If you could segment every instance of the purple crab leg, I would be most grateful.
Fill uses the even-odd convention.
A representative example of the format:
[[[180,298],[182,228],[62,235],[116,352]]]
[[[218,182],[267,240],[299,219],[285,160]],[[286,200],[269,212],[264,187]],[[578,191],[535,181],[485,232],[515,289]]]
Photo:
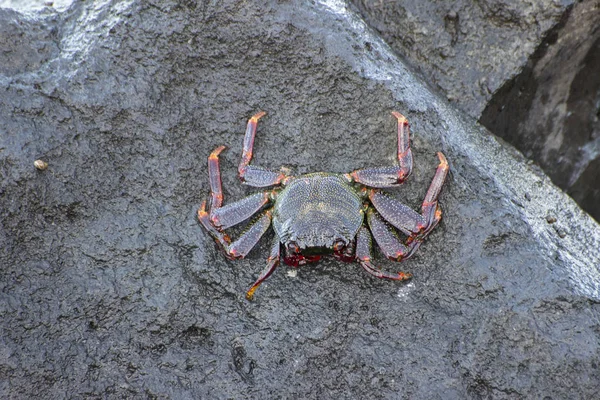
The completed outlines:
[[[393,187],[403,183],[412,172],[413,162],[412,152],[410,146],[409,122],[400,112],[393,111],[392,114],[397,118],[398,124],[398,149],[397,156],[399,165],[361,169],[354,171],[347,175],[347,178],[352,181],[357,182],[370,187],[380,188]]]
[[[219,155],[222,151],[226,149],[226,146],[219,146],[209,155],[208,160],[208,165],[209,179],[211,191],[211,208],[217,208],[221,207],[223,200],[223,194],[222,190],[220,170]]]
[[[419,214],[404,204],[379,191],[373,190],[369,190],[369,199],[382,217],[388,222],[401,231],[409,236],[407,243],[409,244],[415,240],[421,242],[441,220],[442,212],[438,205],[438,197],[448,172],[449,167],[445,157],[440,151],[437,154],[440,161],[433,179],[431,183],[421,207],[421,214]]]
[[[371,249],[372,238],[370,232],[366,227],[362,226],[358,232],[356,242],[356,259],[365,270],[370,274],[380,278],[395,280],[399,280],[401,281],[410,279],[412,276],[411,274],[402,272],[394,273],[383,271],[378,268],[371,263],[372,256]]]
[[[449,168],[447,160],[442,152],[438,152],[437,154],[440,161],[433,179],[427,192],[424,200],[422,204],[422,215],[426,217],[429,221],[434,220],[436,225],[441,219],[442,211],[438,206],[438,202],[437,200],[447,175]]]
[[[393,228],[386,223],[377,212],[370,208],[367,210],[367,221],[372,234],[379,247],[383,252],[387,258],[399,262],[411,257],[418,248],[422,242],[414,241],[407,245],[404,245],[398,237]]]
[[[227,229],[240,223],[249,218],[257,212],[264,206],[269,203],[272,195],[272,192],[260,192],[248,196],[238,201],[226,205],[216,209],[212,208],[210,211],[210,220],[215,227],[219,230]]]
[[[266,210],[255,220],[251,223],[247,229],[237,240],[232,243],[230,237],[226,234],[216,229],[210,221],[209,214],[206,210],[206,201],[204,201],[201,206],[198,212],[198,218],[204,227],[215,239],[222,247],[228,257],[232,259],[243,258],[247,255],[265,233],[271,224],[272,216],[271,210]]]
[[[248,122],[243,144],[243,150],[241,160],[238,168],[239,178],[244,184],[255,187],[262,187],[278,185],[287,177],[283,172],[276,172],[260,167],[249,165],[252,159],[254,142],[255,138],[258,120],[267,113],[261,111],[250,118]]]
[[[237,224],[249,218],[258,211],[274,197],[274,192],[264,192],[251,195],[236,202],[223,206],[223,196],[220,171],[219,162],[219,156],[226,146],[220,146],[211,153],[208,158],[208,169],[211,192],[211,203],[209,213],[210,222],[216,230],[221,231]]]
[[[275,236],[269,257],[268,257],[266,266],[263,270],[258,278],[252,286],[246,293],[246,299],[251,301],[257,288],[272,274],[279,264],[280,260],[280,243],[279,238],[276,234]]]

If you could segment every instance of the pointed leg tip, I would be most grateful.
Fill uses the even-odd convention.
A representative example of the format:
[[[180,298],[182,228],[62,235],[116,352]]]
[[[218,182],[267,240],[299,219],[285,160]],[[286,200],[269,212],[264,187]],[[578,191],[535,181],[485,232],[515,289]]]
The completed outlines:
[[[406,117],[402,114],[396,111],[392,111],[392,115],[397,118],[399,123],[408,124],[408,121]]]
[[[448,168],[448,164],[447,160],[445,156],[442,152],[437,152],[437,155],[440,162],[440,166],[447,168]]]
[[[398,275],[398,280],[400,281],[404,281],[409,280],[412,278],[412,274],[410,273],[399,272]]]
[[[218,159],[218,157],[222,151],[226,150],[228,148],[224,145],[222,145],[213,150],[213,152],[209,155],[209,159],[214,160]]]
[[[201,222],[208,214],[206,210],[206,200],[204,200],[201,204],[201,205],[197,212],[198,218]]]
[[[253,301],[254,295],[254,293],[257,287],[255,286],[254,286],[249,290],[247,291],[246,296],[245,296],[248,301]]]
[[[259,112],[253,115],[250,119],[252,122],[256,122],[262,117],[267,114],[266,113],[265,111],[259,111]]]

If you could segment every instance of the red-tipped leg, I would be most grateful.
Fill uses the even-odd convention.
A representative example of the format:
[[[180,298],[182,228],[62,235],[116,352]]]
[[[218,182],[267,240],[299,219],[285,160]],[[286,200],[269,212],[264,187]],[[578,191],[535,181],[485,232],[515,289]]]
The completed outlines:
[[[259,277],[246,294],[246,299],[251,301],[257,288],[261,285],[263,281],[267,279],[274,271],[279,264],[280,258],[280,244],[279,239],[276,234],[274,239],[270,255],[267,260],[267,264],[261,273]]]
[[[253,221],[245,232],[233,243],[228,235],[214,227],[210,220],[209,215],[206,211],[206,202],[203,202],[198,212],[198,219],[204,227],[222,247],[225,252],[227,257],[231,259],[244,258],[256,244],[264,234],[271,224],[272,216],[271,210],[264,211],[257,219]]]
[[[403,115],[395,111],[391,113],[397,118],[398,124],[398,152],[397,150],[398,166],[393,166],[379,167],[356,170],[346,175],[349,180],[371,187],[380,188],[393,187],[403,183],[412,172],[413,163],[412,152],[410,146],[409,126],[408,121]]]
[[[449,166],[446,158],[443,153],[439,152],[437,153],[440,163],[437,168],[435,175],[426,194],[425,198],[422,204],[422,216],[426,219],[426,223],[423,227],[423,234],[428,234],[439,222],[442,216],[442,212],[438,205],[438,201],[437,200],[449,170]]]
[[[249,218],[257,212],[270,201],[274,194],[273,192],[266,192],[253,194],[236,202],[223,206],[223,195],[220,170],[219,156],[222,151],[227,148],[224,146],[219,146],[208,156],[208,166],[209,180],[211,192],[211,201],[210,208],[207,213],[205,201],[198,212],[200,221],[206,220],[211,227],[206,229],[214,235],[214,231],[221,231],[237,224]]]
[[[211,222],[209,214],[206,209],[206,200],[204,200],[201,205],[197,213],[198,219],[203,226],[213,237],[222,247],[228,253],[227,249],[229,248],[231,241],[228,235],[216,229],[212,222]]]
[[[367,221],[372,234],[379,247],[388,259],[389,259],[399,262],[409,258],[414,254],[420,245],[420,242],[414,241],[407,245],[403,244],[392,227],[384,221],[380,215],[376,211],[371,208],[369,208],[367,212]]]
[[[262,187],[278,185],[286,178],[286,174],[269,170],[264,168],[250,165],[252,159],[254,142],[257,128],[258,120],[266,114],[263,110],[250,118],[248,122],[243,144],[243,150],[241,159],[238,170],[240,180],[245,184],[255,187]]]
[[[392,273],[380,270],[371,263],[372,256],[371,251],[371,247],[372,239],[369,230],[363,226],[359,230],[356,241],[356,259],[365,270],[370,274],[380,278],[395,280],[399,280],[401,281],[410,279],[413,276],[409,273],[400,272],[396,273]]]
[[[410,143],[409,122],[403,115],[396,111],[392,111],[392,115],[397,118],[398,124],[398,155],[397,155],[401,173],[404,179],[409,176],[412,171],[413,165],[412,150],[411,152]]]
[[[449,168],[446,158],[441,152],[437,153],[440,162],[421,207],[422,213],[419,214],[402,203],[381,192],[374,190],[369,190],[369,199],[381,216],[388,222],[401,231],[409,236],[406,245],[410,247],[413,242],[422,242],[438,223],[441,219],[442,213],[437,200],[448,172]]]
[[[261,111],[251,117],[248,121],[243,143],[243,150],[241,160],[238,169],[241,178],[245,172],[245,168],[250,164],[253,154],[253,147],[257,128],[258,120],[267,113],[263,111]]]
[[[208,168],[212,202],[211,203],[211,208],[217,208],[221,207],[223,199],[223,195],[221,181],[219,158],[221,152],[226,149],[226,146],[219,146],[209,155],[208,160]]]

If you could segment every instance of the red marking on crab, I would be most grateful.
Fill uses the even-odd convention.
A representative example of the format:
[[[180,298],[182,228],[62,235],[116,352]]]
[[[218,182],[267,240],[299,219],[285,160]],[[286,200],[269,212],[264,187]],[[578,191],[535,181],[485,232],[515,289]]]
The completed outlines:
[[[319,255],[312,255],[306,256],[299,254],[294,254],[296,255],[291,255],[284,257],[284,263],[290,266],[295,267],[300,267],[300,266],[319,261],[322,257]]]

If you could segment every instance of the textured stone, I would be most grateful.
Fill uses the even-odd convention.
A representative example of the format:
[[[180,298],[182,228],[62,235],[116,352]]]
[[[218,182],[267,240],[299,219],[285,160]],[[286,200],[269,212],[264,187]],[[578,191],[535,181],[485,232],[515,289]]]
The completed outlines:
[[[508,81],[518,75],[529,57],[533,54],[547,33],[556,25],[572,4],[573,0],[553,1],[536,0],[525,2],[514,0],[503,0],[499,1],[481,0],[438,1],[430,0],[411,2],[397,0],[381,1],[351,0],[369,25],[375,29],[397,53],[405,57],[412,67],[423,73],[431,84],[439,87],[451,102],[455,103],[472,116],[478,118],[496,91]]]
[[[491,130],[511,143],[540,165],[558,186],[562,188],[596,219],[600,221],[600,73],[600,31],[597,24],[600,19],[600,0],[577,3],[563,19],[562,23],[556,26],[529,59],[518,76],[506,82],[489,103],[481,116],[481,122]]]
[[[27,16],[0,9],[0,27],[11,23],[16,31],[1,31],[0,49],[21,54],[22,60],[3,62],[0,85],[0,398],[118,397],[137,398],[477,398],[591,398],[599,391],[600,227],[541,172],[429,89],[344,3],[212,2],[78,2],[62,14],[46,12]],[[257,165],[276,167],[287,164],[297,173],[313,171],[347,172],[362,166],[389,164],[395,157],[395,108],[411,119],[416,170],[404,189],[389,192],[417,209],[438,163],[434,153],[442,149],[451,163],[451,175],[441,196],[444,219],[413,259],[399,265],[378,257],[377,263],[386,269],[411,271],[415,278],[408,284],[375,280],[357,265],[328,260],[287,273],[281,266],[248,303],[243,297],[268,257],[268,237],[244,261],[227,261],[195,219],[196,210],[208,193],[206,157],[217,145],[228,144],[222,166],[226,202],[247,194],[235,175],[246,119],[261,108],[269,112],[259,125],[255,156]],[[38,158],[49,164],[43,172],[32,165]],[[29,51],[47,47],[45,56]]]
[[[539,0],[525,2],[513,0],[491,1],[462,0],[455,2],[423,1],[416,2],[351,0],[365,19],[388,43],[433,85],[438,87],[447,98],[540,165],[556,184],[568,193],[591,215],[600,221],[600,80],[597,72],[600,68],[600,32],[597,27],[600,16],[600,0],[577,2],[569,0],[551,2]]]

